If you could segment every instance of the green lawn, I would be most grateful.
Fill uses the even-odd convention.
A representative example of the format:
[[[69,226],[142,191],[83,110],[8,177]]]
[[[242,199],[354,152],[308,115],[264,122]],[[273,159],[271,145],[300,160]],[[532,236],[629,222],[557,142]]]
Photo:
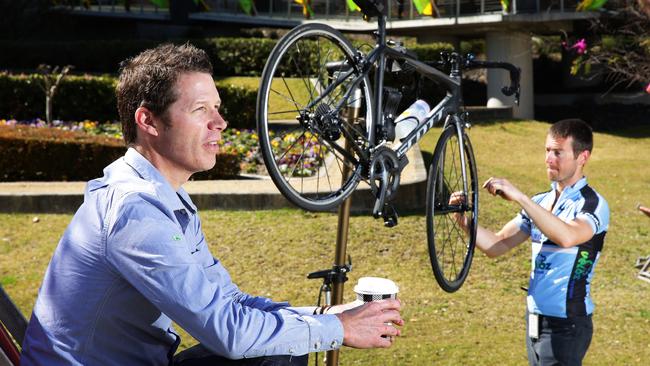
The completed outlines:
[[[524,293],[519,287],[527,285],[530,251],[525,245],[494,261],[478,253],[466,283],[457,293],[447,294],[437,287],[428,262],[424,221],[420,215],[401,217],[398,227],[389,229],[369,216],[351,217],[348,253],[352,256],[353,268],[345,293],[346,300],[353,300],[352,286],[360,276],[386,276],[400,285],[404,320],[403,335],[391,349],[367,351],[343,348],[340,365],[522,365],[526,363],[524,336]],[[596,133],[594,153],[586,171],[591,184],[608,199],[611,210],[611,224],[592,288],[596,309],[594,317],[595,333],[585,365],[643,365],[650,359],[650,284],[636,278],[635,259],[650,254],[650,220],[635,209],[638,203],[650,204],[650,153],[650,126],[611,134]],[[212,251],[229,269],[235,282],[246,291],[302,305],[315,302],[319,283],[306,279],[306,273],[331,266],[336,236],[336,215],[307,213],[296,210],[246,212],[202,211],[203,227]],[[0,214],[0,281],[27,317],[30,313],[41,279],[58,239],[72,215]],[[490,176],[505,176],[530,194],[549,189],[544,172],[544,139],[548,125],[536,121],[475,125],[470,133],[477,157],[481,183]],[[514,204],[483,194],[480,200],[480,223],[496,230],[519,210]],[[432,152],[437,135],[430,133],[421,145],[423,151]],[[182,348],[195,342],[185,336]],[[40,222],[32,223],[33,216],[39,216]]]
[[[275,120],[290,120],[294,121],[298,114],[297,107],[293,102],[298,103],[298,107],[304,107],[310,100],[310,92],[314,93],[312,85],[305,84],[305,80],[298,78],[274,78],[272,85],[272,91],[269,96],[269,106],[270,119]],[[238,76],[236,77],[225,77],[216,80],[219,82],[230,83],[236,85],[256,90],[260,88],[260,77],[248,77]]]

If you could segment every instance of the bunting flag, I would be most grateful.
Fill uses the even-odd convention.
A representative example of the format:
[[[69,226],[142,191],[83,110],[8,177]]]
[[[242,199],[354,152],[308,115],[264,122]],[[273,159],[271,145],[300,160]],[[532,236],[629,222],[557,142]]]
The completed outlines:
[[[510,5],[510,1],[508,0],[500,0],[500,3],[504,12],[508,12],[509,7]]]
[[[429,15],[429,16],[433,15],[433,10],[432,1],[434,0],[412,0],[419,14],[424,15]]]
[[[304,17],[308,19],[314,16],[314,13],[310,5],[311,0],[294,0],[295,3],[302,5],[303,9],[303,13]]]
[[[577,11],[595,11],[603,7],[607,1],[608,0],[582,0],[578,5],[576,8]]]
[[[150,2],[160,8],[168,8],[169,6],[169,1],[167,0],[150,0]]]
[[[359,11],[361,10],[359,6],[353,1],[355,0],[346,0],[348,9],[351,11]]]
[[[252,15],[253,5],[253,0],[239,0],[239,3],[242,10],[248,15]]]

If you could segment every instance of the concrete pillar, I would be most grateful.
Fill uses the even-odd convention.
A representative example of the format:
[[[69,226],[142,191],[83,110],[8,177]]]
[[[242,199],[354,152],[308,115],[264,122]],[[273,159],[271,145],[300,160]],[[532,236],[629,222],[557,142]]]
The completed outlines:
[[[486,35],[487,60],[492,61],[505,61],[513,64],[521,69],[521,77],[520,81],[521,89],[520,103],[518,107],[514,104],[514,95],[509,97],[505,96],[501,91],[501,87],[509,85],[509,75],[507,71],[500,69],[488,69],[487,76],[488,84],[487,89],[488,107],[492,107],[513,106],[513,117],[521,119],[534,119],[533,70],[531,46],[531,38],[528,33],[511,31],[513,32],[491,32]]]

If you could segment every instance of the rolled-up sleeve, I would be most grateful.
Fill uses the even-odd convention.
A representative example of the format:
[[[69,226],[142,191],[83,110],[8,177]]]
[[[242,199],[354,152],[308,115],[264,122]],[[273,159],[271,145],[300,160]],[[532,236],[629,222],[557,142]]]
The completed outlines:
[[[276,303],[264,298],[242,294],[231,281],[228,273],[218,260],[207,265],[196,260],[191,254],[192,242],[188,244],[178,224],[152,201],[136,196],[125,200],[107,227],[106,258],[115,270],[163,313],[175,321],[205,346],[217,354],[233,359],[271,355],[289,354],[300,355],[310,352],[334,349],[340,347],[343,337],[343,327],[335,315],[310,316],[290,308],[287,303]]]

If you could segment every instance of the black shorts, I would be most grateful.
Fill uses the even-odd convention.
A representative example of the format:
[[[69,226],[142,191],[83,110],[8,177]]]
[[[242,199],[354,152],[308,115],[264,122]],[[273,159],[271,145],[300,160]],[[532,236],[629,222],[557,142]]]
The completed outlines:
[[[560,365],[565,366],[580,366],[591,342],[593,331],[592,315],[566,318],[554,317],[539,315],[539,337],[536,339],[531,338],[528,333],[529,326],[528,321],[529,317],[527,312],[526,317],[526,341],[529,365],[540,366]]]

